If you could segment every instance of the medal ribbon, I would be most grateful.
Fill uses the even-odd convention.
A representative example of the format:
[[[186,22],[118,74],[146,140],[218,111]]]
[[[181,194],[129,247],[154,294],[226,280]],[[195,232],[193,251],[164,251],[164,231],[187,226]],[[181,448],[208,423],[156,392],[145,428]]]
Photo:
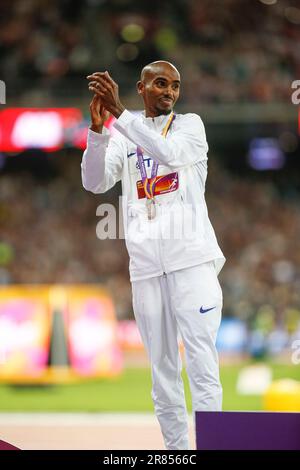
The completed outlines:
[[[154,161],[153,162],[151,173],[151,177],[148,179],[145,164],[143,158],[143,152],[140,146],[137,146],[137,154],[139,167],[144,188],[147,199],[153,199],[155,190],[156,180],[158,169],[159,164]],[[162,132],[162,136],[165,138],[176,116],[173,112],[172,112]]]

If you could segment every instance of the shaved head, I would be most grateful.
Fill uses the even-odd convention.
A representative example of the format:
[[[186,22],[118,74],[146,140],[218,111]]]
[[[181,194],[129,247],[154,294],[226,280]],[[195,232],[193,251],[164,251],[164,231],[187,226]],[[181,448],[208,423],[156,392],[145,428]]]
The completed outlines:
[[[167,61],[159,60],[161,61],[155,61],[151,63],[150,63],[143,68],[141,72],[141,81],[144,81],[148,79],[154,77],[152,76],[158,74],[162,71],[164,71],[169,70],[175,72],[178,76],[180,79],[180,75],[176,67],[171,63]]]
[[[142,69],[140,79],[137,83],[137,90],[139,95],[143,98],[146,116],[151,117],[167,114],[171,112],[179,96],[180,90],[180,75],[176,67],[169,62],[161,60],[150,63]]]

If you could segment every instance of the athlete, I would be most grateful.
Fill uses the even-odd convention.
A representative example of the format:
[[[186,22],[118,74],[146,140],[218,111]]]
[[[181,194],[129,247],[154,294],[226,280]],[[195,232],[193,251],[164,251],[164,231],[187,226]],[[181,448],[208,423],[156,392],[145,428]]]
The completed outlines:
[[[175,114],[174,107],[180,93],[180,73],[170,62],[156,61],[144,67],[137,85],[137,91],[144,103],[144,112],[140,115],[129,112],[120,101],[118,86],[107,72],[96,72],[87,77],[93,97],[90,106],[91,126],[88,132],[87,146],[82,159],[82,181],[85,189],[94,193],[104,193],[121,180],[122,184],[124,229],[126,245],[129,253],[134,315],[151,364],[152,386],[152,397],[164,440],[167,449],[189,449],[188,420],[183,384],[181,375],[182,365],[178,344],[178,335],[183,339],[187,372],[191,390],[193,411],[219,411],[222,407],[222,388],[220,383],[218,357],[215,345],[221,318],[223,300],[218,275],[225,261],[208,216],[205,198],[205,183],[207,175],[207,145],[205,131],[201,118],[196,114]],[[111,138],[104,124],[110,112],[116,119],[114,126],[119,132]]]

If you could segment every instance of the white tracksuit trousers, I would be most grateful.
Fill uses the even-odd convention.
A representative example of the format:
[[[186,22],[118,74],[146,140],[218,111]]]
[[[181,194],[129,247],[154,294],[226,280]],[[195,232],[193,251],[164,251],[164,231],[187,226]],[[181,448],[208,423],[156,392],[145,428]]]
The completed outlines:
[[[165,444],[167,449],[189,449],[188,421],[184,391],[181,375],[182,364],[178,346],[178,330],[182,338],[184,345],[187,372],[192,396],[193,416],[196,411],[219,411],[222,407],[222,388],[220,383],[218,357],[215,345],[217,333],[220,324],[223,298],[221,289],[213,262],[209,262],[180,270],[158,277],[132,282],[133,302],[134,313],[139,330],[151,364],[152,382],[152,396],[156,415],[159,421]]]

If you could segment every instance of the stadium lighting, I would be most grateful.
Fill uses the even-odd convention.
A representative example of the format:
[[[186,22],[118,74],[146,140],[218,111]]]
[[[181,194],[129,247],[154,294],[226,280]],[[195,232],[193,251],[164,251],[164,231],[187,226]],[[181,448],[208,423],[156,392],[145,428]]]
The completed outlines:
[[[128,24],[122,28],[121,33],[122,38],[127,42],[134,43],[139,41],[143,39],[145,32],[143,27],[137,24],[131,23],[132,24]]]
[[[118,59],[124,62],[129,62],[133,60],[135,60],[138,55],[139,51],[136,45],[132,44],[124,43],[119,46],[116,52]]]

